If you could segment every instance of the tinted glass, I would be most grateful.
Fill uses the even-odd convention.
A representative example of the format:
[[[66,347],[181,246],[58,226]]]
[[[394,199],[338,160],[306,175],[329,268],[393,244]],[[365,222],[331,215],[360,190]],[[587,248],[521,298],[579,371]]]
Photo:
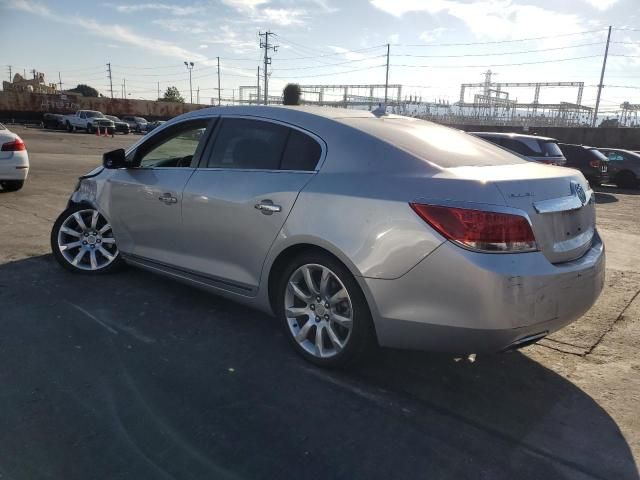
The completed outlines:
[[[525,156],[531,156],[536,154],[532,149],[528,147],[528,145],[518,140],[510,138],[501,138],[500,144],[504,147],[510,150]]]
[[[562,152],[558,146],[555,142],[545,141],[540,141],[541,147],[543,152],[545,156],[563,156]]]
[[[283,170],[314,170],[321,156],[321,146],[314,139],[303,133],[296,130],[290,130],[290,134],[282,160],[280,168]]]
[[[95,111],[87,111],[86,113],[86,117],[91,118],[104,118],[103,114],[101,112]]]
[[[157,144],[151,146],[149,150],[142,154],[140,161],[140,167],[146,168],[161,167],[189,167],[193,157],[206,129],[206,121],[194,122],[187,125],[177,126]]]
[[[591,154],[592,158],[594,157],[599,160],[602,161],[607,161],[607,158],[603,153],[596,149],[589,149],[589,153]]]
[[[279,168],[280,163],[289,131],[287,127],[263,121],[243,119],[224,119],[217,135],[212,153],[208,161],[208,167],[219,168],[254,169],[267,169],[274,170]]]

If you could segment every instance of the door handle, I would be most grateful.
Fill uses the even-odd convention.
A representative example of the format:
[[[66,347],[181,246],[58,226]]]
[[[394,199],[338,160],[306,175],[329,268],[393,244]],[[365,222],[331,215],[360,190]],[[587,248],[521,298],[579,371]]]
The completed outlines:
[[[177,203],[178,199],[174,197],[169,193],[164,193],[162,196],[158,197],[158,200],[161,201],[166,204],[173,204]]]
[[[263,200],[262,202],[255,205],[254,208],[260,210],[263,214],[268,215],[275,213],[281,212],[283,208],[279,205],[274,205],[271,200]]]

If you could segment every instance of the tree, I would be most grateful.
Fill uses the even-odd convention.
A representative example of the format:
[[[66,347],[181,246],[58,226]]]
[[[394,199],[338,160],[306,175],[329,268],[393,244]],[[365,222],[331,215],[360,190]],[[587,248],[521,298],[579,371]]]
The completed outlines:
[[[180,103],[184,103],[185,101],[181,95],[179,91],[175,86],[170,86],[172,87],[168,87],[163,97],[162,97],[157,100],[162,101]]]
[[[300,84],[290,83],[285,86],[283,93],[283,101],[284,105],[300,105],[301,91]]]
[[[99,92],[94,88],[85,84],[79,84],[73,89],[67,90],[70,92],[75,93],[79,93],[84,96],[87,97],[97,97],[99,96]]]

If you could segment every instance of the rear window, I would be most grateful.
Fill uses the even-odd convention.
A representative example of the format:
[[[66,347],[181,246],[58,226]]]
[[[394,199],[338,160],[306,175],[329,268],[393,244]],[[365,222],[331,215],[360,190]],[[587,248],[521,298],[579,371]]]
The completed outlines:
[[[608,161],[608,159],[603,153],[598,150],[594,148],[593,149],[589,149],[589,153],[596,158],[601,161]]]
[[[390,116],[381,118],[341,118],[336,121],[364,132],[405,151],[417,157],[443,168],[452,168],[466,166],[491,166],[526,163],[525,160],[503,149],[477,137],[452,128],[446,127],[430,122],[413,118],[399,117]]]
[[[544,156],[555,157],[563,156],[562,152],[556,142],[548,141],[539,141],[541,145]]]

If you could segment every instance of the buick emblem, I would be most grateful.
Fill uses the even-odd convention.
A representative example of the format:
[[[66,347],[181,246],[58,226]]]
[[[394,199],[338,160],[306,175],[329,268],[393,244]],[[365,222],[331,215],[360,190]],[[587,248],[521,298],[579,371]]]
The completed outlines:
[[[572,181],[571,184],[571,190],[574,195],[576,195],[583,205],[587,204],[586,203],[587,197],[586,199],[586,194],[583,188],[579,183]]]

